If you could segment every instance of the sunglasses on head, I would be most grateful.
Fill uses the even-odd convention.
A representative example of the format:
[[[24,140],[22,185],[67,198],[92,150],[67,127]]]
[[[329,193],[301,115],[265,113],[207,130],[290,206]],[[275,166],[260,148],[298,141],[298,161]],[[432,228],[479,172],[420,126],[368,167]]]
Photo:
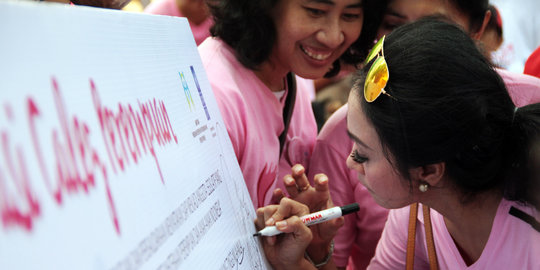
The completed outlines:
[[[368,55],[366,59],[365,64],[367,64],[375,58],[375,59],[368,72],[366,78],[364,86],[364,97],[367,102],[373,102],[382,94],[389,95],[387,96],[391,97],[384,89],[389,79],[389,73],[388,66],[385,59],[383,47],[384,43],[385,36],[383,36],[374,46]]]

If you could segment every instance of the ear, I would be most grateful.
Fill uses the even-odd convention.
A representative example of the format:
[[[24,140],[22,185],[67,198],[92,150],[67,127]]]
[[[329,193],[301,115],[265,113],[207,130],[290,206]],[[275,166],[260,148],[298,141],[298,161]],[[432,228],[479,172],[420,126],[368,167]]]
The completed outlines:
[[[417,181],[426,183],[430,186],[436,186],[440,183],[444,176],[445,172],[445,162],[440,162],[436,163],[418,167],[410,170],[410,173],[413,179]]]
[[[470,34],[471,38],[472,38],[475,40],[479,40],[482,36],[487,26],[492,15],[490,10],[489,10],[485,12],[485,15],[481,26],[477,31],[473,33],[472,31]]]

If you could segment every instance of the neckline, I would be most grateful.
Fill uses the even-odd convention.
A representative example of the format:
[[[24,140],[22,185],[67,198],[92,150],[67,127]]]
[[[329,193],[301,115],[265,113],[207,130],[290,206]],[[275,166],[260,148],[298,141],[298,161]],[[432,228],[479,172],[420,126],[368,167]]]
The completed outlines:
[[[494,246],[496,246],[496,242],[499,237],[495,237],[495,234],[500,231],[500,227],[502,223],[501,220],[504,216],[504,213],[508,212],[508,205],[507,201],[503,198],[500,202],[497,209],[490,232],[489,237],[479,258],[474,262],[470,266],[466,264],[457,246],[447,228],[442,215],[437,212],[437,222],[441,224],[444,228],[443,230],[442,228],[445,244],[449,246],[451,250],[452,254],[456,259],[459,264],[459,269],[473,269],[479,264],[486,260],[485,258],[489,256],[488,251],[492,250]]]

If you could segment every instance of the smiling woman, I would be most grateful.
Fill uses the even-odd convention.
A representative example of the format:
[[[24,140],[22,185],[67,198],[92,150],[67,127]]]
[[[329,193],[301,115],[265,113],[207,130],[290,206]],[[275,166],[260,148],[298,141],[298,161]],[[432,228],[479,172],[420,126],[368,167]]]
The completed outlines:
[[[285,174],[289,173],[292,165],[298,163],[308,166],[317,133],[317,128],[309,99],[308,88],[311,81],[305,80],[335,75],[343,65],[357,65],[362,61],[372,43],[385,6],[385,1],[369,0],[207,0],[216,25],[211,30],[212,36],[199,46],[199,50],[246,182],[254,206],[263,206],[271,200],[273,190]],[[284,116],[285,111],[290,112],[290,118]],[[295,88],[295,77],[290,74],[298,75]]]
[[[273,65],[280,64],[284,70],[280,71],[286,73],[291,70],[300,76],[313,79],[321,77],[331,69],[333,64],[358,38],[362,29],[363,17],[363,10],[361,1],[303,1],[280,1],[274,10],[277,34],[277,41],[271,57],[266,65]],[[266,76],[272,75],[269,71]]]

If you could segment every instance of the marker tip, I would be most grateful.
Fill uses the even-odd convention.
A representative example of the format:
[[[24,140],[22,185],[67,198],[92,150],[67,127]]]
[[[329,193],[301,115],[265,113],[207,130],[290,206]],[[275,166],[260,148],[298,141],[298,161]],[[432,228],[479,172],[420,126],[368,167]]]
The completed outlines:
[[[258,232],[254,234],[253,233],[253,237],[259,236],[262,234]]]

